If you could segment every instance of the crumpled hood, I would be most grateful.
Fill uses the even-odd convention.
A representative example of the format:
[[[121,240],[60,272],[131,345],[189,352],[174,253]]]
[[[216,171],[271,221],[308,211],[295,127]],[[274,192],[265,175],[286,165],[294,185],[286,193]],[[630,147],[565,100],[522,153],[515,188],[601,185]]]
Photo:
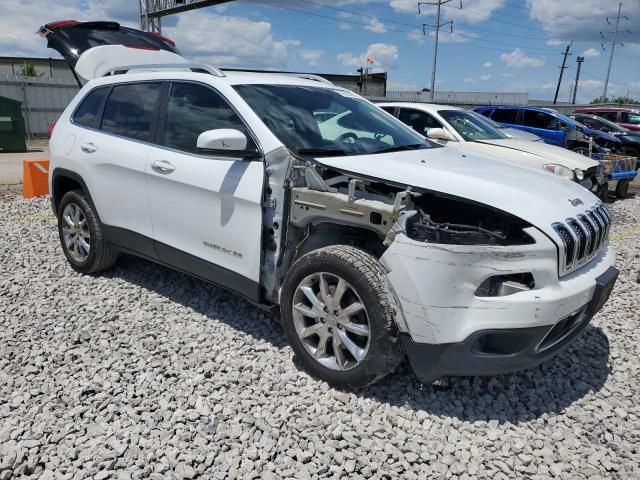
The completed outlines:
[[[522,152],[540,157],[541,166],[544,164],[557,164],[565,166],[573,170],[577,168],[581,170],[585,170],[599,165],[599,162],[577,153],[560,147],[547,144],[543,142],[533,142],[514,139],[498,139],[496,140],[485,140],[474,142],[467,142],[471,148],[474,144],[481,145],[491,145],[488,150],[482,151],[478,148],[475,152],[500,157],[508,160],[510,155],[517,156],[519,152]],[[512,161],[519,161],[516,157]]]
[[[488,157],[461,152],[457,149],[447,147],[383,154],[322,158],[315,159],[318,163],[343,171],[368,177],[463,198],[507,212],[537,227],[556,240],[561,241],[552,227],[552,223],[574,217],[599,203],[599,199],[590,192],[576,183],[544,171]]]

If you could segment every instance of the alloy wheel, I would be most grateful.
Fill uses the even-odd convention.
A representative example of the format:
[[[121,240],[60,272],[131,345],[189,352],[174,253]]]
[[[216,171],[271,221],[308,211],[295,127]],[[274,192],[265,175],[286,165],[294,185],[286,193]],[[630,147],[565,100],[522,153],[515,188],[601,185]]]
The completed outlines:
[[[87,220],[85,215],[81,208],[76,203],[68,203],[63,210],[62,219],[63,223],[62,228],[62,232],[65,246],[67,251],[75,261],[82,263],[88,258],[90,251],[90,233]]]
[[[346,280],[334,274],[322,272],[309,275],[303,279],[295,290],[292,307],[293,321],[298,337],[310,355],[327,368],[340,371],[349,370],[360,364],[366,357],[370,342],[370,325],[366,308],[354,288]]]

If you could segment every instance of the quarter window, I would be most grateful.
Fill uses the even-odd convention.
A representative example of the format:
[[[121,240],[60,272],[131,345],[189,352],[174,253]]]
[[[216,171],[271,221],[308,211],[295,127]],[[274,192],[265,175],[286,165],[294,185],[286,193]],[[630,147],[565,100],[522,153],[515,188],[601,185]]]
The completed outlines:
[[[167,106],[167,112],[163,134],[163,144],[168,147],[188,152],[197,152],[197,138],[203,132],[216,129],[232,129],[239,130],[247,136],[248,142],[248,149],[252,149],[250,137],[241,119],[220,94],[204,86],[186,83],[174,83],[171,88]]]
[[[117,85],[107,99],[101,125],[101,130],[134,139],[150,142],[153,138],[152,127],[155,109],[162,84],[158,83],[148,83]]]
[[[91,91],[82,101],[76,110],[73,116],[73,120],[76,124],[87,127],[93,127],[100,108],[105,97],[110,87],[103,87]]]

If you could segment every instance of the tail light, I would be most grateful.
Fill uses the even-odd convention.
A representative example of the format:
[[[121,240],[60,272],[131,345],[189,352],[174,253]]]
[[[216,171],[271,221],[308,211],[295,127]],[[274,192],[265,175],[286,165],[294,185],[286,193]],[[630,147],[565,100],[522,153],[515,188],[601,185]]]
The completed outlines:
[[[73,20],[60,20],[62,21],[57,21],[46,24],[45,27],[51,30],[52,29],[62,28],[64,27],[73,26],[79,24],[80,22]]]

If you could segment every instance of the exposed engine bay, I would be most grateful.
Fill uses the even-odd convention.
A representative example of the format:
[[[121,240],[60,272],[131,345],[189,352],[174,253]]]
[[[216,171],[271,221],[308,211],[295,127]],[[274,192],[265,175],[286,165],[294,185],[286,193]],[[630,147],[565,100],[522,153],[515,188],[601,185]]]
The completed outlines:
[[[531,225],[507,213],[438,192],[416,191],[409,186],[393,185],[328,168],[313,161],[296,158],[287,152],[289,159],[287,173],[279,169],[282,187],[271,187],[268,191],[284,191],[283,205],[274,200],[274,218],[265,212],[266,233],[264,244],[268,250],[265,259],[265,293],[275,299],[277,290],[289,267],[297,258],[314,249],[338,243],[354,245],[380,257],[400,232],[414,240],[427,243],[463,245],[521,245],[535,242],[524,230]],[[269,183],[277,180],[273,172],[269,177]],[[273,265],[267,258],[273,254]],[[267,207],[273,206],[268,200]]]

